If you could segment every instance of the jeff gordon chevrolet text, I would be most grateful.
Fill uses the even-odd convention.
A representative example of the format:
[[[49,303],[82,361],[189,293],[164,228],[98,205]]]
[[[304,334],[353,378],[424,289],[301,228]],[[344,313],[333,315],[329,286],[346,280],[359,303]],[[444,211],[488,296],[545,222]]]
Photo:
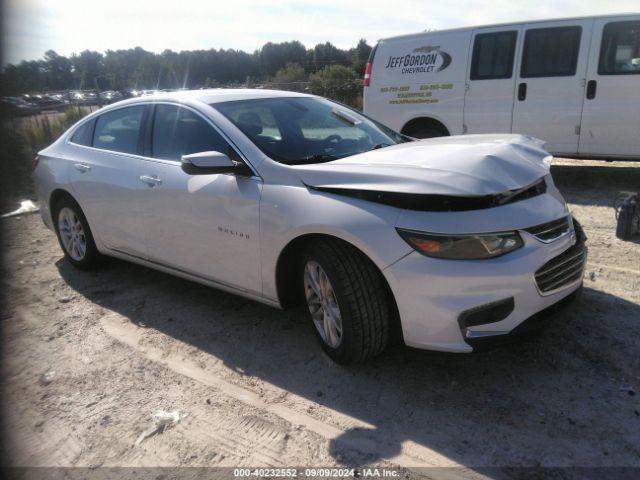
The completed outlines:
[[[394,337],[415,348],[464,353],[523,333],[546,317],[547,311],[567,302],[580,290],[586,258],[585,236],[553,182],[549,168],[551,157],[540,140],[520,135],[465,135],[414,141],[345,106],[313,95],[262,90],[202,90],[162,94],[119,102],[87,116],[36,157],[34,173],[43,221],[55,231],[68,261],[82,270],[96,265],[102,255],[118,257],[279,307],[307,305],[314,330],[327,354],[340,364],[361,361],[379,354]]]

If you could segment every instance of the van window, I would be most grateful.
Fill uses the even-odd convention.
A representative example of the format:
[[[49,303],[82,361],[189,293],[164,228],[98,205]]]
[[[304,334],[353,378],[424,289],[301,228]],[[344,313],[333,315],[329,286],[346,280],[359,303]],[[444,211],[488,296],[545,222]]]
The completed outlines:
[[[76,129],[71,138],[70,141],[75,144],[85,146],[91,146],[92,142],[93,127],[95,123],[94,119],[86,122]]]
[[[575,76],[580,45],[581,27],[577,26],[565,27],[544,28],[527,30],[525,38],[522,61],[521,78],[567,76]]]
[[[606,24],[603,31],[598,70],[598,75],[640,74],[640,21],[625,21],[621,22],[614,22]]]
[[[152,158],[180,161],[183,155],[208,151],[216,151],[231,155],[230,147],[220,134],[200,116],[185,108],[173,105],[157,104],[155,110],[152,138]]]
[[[517,36],[517,31],[505,31],[499,32],[480,34],[476,35],[474,43],[471,69],[470,80],[505,79],[511,78],[515,48]]]
[[[119,109],[102,114],[97,118],[93,140],[93,147],[123,153],[136,154],[138,150],[138,141],[141,122],[145,107],[143,106],[134,106]]]

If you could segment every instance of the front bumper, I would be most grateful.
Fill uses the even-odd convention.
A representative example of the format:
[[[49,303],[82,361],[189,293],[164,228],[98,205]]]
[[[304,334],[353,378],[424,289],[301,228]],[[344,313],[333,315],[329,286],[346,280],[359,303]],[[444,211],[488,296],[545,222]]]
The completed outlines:
[[[504,334],[498,335],[470,337],[465,338],[465,341],[472,347],[474,352],[488,350],[497,346],[529,338],[538,333],[549,324],[560,319],[560,313],[571,307],[580,298],[583,289],[582,282],[578,288],[558,302],[537,313],[525,320],[512,330]]]
[[[524,325],[540,324],[539,319],[547,315],[540,313],[554,306],[580,289],[586,256],[585,248],[583,268],[575,280],[553,291],[541,292],[536,283],[535,272],[552,260],[584,240],[572,230],[571,235],[566,235],[550,243],[544,243],[526,232],[520,232],[525,243],[522,248],[507,255],[489,260],[445,260],[425,257],[417,252],[413,252],[385,269],[384,273],[394,294],[399,310],[404,341],[409,346],[426,349],[455,352],[468,352],[523,335],[528,330]],[[493,307],[497,317],[483,321],[481,316],[466,323],[460,321],[469,312],[474,312],[487,306]]]

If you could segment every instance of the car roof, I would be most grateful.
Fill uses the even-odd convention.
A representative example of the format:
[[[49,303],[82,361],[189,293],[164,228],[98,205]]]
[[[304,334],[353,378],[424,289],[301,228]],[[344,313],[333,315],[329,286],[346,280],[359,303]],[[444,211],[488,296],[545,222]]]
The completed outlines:
[[[209,104],[239,100],[286,97],[311,97],[311,95],[295,92],[275,90],[242,88],[244,89],[227,89],[219,88],[217,89],[187,90],[168,92],[160,92],[136,98],[135,101],[163,100],[178,101],[195,100]]]

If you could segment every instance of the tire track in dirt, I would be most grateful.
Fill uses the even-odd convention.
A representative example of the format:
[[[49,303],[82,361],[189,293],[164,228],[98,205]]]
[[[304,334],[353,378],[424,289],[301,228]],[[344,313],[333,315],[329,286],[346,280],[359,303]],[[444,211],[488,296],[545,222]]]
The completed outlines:
[[[300,426],[331,441],[335,441],[347,449],[374,456],[404,467],[421,466],[460,466],[458,463],[428,448],[411,441],[400,442],[396,439],[389,439],[389,445],[402,443],[402,452],[389,457],[385,452],[389,451],[385,446],[363,437],[354,438],[341,428],[298,411],[280,403],[269,403],[257,393],[232,383],[186,359],[169,354],[165,351],[148,345],[141,346],[141,342],[144,338],[145,331],[131,323],[125,318],[115,313],[102,316],[101,323],[106,333],[111,337],[135,350],[149,360],[163,365],[175,372],[207,386],[211,387],[247,405],[277,416],[294,426]],[[216,424],[216,429],[224,428],[230,432],[228,437],[208,428],[197,428],[195,433],[213,438],[227,449],[233,450],[234,444],[247,442],[252,446],[250,451],[255,451],[256,431],[258,432],[258,442],[262,447],[261,435],[268,440],[276,442],[280,434],[255,420],[245,419],[238,424],[234,421],[226,426]],[[278,462],[277,451],[267,448],[268,455],[262,459],[265,463]],[[365,429],[372,427],[348,416],[349,423]],[[284,396],[286,391],[268,383],[267,388]]]

